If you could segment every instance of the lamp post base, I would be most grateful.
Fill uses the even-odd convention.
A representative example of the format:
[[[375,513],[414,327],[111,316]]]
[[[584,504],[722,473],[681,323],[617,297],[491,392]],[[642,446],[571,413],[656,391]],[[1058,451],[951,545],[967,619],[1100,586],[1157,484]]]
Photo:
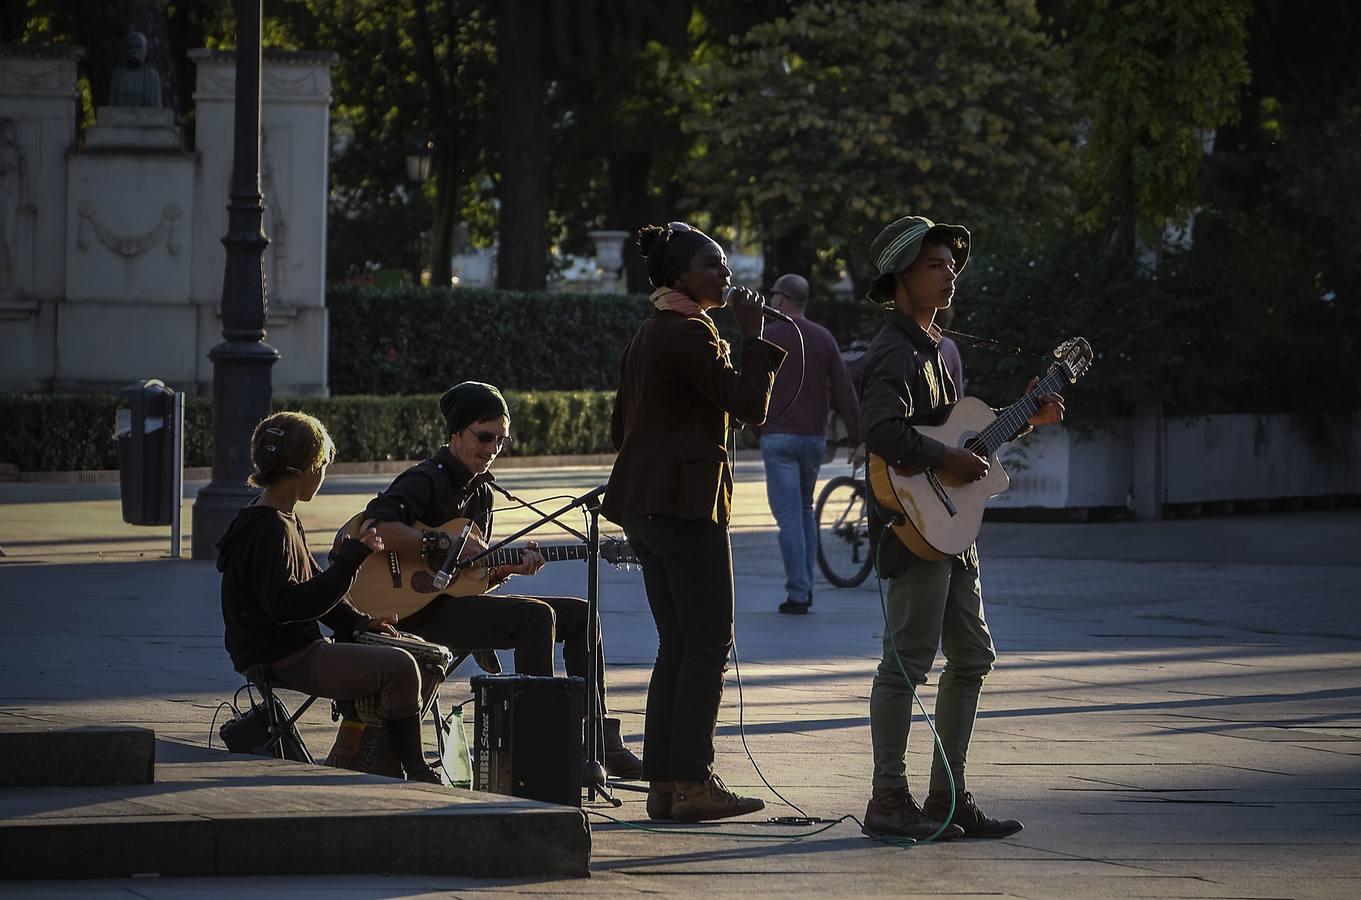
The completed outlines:
[[[192,509],[192,558],[196,560],[217,559],[216,544],[239,510],[250,502],[259,491],[245,483],[253,468],[250,458],[250,436],[255,426],[271,412],[271,367],[281,356],[275,348],[260,341],[228,341],[214,347],[208,354],[214,365],[214,442],[212,482],[199,491]]]

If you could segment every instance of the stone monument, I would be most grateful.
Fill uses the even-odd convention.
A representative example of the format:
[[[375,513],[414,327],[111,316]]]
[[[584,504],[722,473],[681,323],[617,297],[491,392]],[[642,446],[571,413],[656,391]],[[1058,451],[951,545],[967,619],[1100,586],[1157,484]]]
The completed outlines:
[[[109,100],[80,140],[76,65],[80,48],[0,44],[0,391],[112,391],[140,378],[156,377],[191,394],[206,395],[214,382],[208,350],[221,340],[221,306],[232,148],[234,54],[221,50],[190,50],[196,68],[197,146],[186,147],[172,109],[162,106],[160,77],[144,65],[146,46],[140,35],[128,35],[129,61],[110,82]],[[328,185],[330,70],[335,53],[264,51],[262,164],[268,284],[267,340],[284,355],[273,371],[274,390],[283,395],[323,395],[328,392],[325,248]]]

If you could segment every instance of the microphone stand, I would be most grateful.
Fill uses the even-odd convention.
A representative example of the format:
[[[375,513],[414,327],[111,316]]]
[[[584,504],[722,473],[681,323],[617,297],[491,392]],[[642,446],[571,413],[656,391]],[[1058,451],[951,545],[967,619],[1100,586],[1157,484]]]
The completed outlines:
[[[589,524],[585,542],[587,547],[587,589],[588,619],[585,639],[587,663],[582,785],[588,792],[588,802],[603,798],[614,807],[622,806],[622,801],[611,794],[603,764],[603,718],[602,701],[598,688],[598,660],[597,637],[600,633],[599,600],[599,574],[598,570],[600,498],[606,487],[602,485],[574,499],[552,513],[539,513],[542,517],[519,531],[489,546],[477,554],[459,563],[460,567],[470,567],[510,543],[550,522],[556,522],[557,517],[579,506],[588,514]]]
[[[588,537],[567,523],[558,519],[555,514],[546,514],[536,505],[514,494],[501,486],[493,479],[489,479],[486,483],[490,488],[523,508],[527,508],[545,519],[550,520],[583,542],[589,541]]]

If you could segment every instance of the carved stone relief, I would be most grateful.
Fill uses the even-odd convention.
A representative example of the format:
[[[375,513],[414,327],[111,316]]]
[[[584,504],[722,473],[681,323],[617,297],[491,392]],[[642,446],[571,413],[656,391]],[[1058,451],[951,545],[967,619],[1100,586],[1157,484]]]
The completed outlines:
[[[27,159],[23,146],[19,143],[17,124],[11,117],[0,118],[0,296],[14,291],[17,277],[18,226],[20,212],[33,213],[32,204],[28,197],[30,191]]]
[[[181,245],[175,233],[175,224],[183,213],[177,204],[167,204],[163,207],[161,218],[153,228],[140,234],[118,234],[99,220],[93,201],[84,198],[79,205],[78,211],[81,220],[77,236],[77,246],[83,252],[88,252],[91,245],[90,236],[91,231],[105,248],[118,255],[130,259],[145,254],[156,247],[164,239],[168,253],[172,256],[178,255]]]

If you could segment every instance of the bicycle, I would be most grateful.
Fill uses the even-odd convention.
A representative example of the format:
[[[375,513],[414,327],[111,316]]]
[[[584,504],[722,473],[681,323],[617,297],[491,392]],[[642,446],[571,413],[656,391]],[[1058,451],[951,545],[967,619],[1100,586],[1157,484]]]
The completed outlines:
[[[820,570],[829,582],[837,587],[852,588],[863,584],[873,568],[873,549],[868,529],[867,485],[862,473],[862,465],[853,466],[851,475],[836,476],[826,483],[816,501],[815,512],[818,525],[818,543],[817,558]]]

